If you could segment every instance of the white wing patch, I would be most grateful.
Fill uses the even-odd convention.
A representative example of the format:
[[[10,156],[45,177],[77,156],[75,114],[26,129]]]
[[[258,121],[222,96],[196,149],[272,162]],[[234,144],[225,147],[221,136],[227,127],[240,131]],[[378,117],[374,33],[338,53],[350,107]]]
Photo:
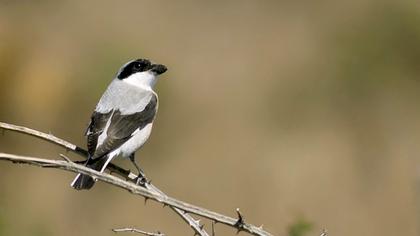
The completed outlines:
[[[114,111],[113,111],[109,118],[103,131],[99,136],[98,139],[96,147],[97,148],[104,143],[105,140],[107,136],[107,132],[109,127],[111,123],[112,117],[114,113]]]

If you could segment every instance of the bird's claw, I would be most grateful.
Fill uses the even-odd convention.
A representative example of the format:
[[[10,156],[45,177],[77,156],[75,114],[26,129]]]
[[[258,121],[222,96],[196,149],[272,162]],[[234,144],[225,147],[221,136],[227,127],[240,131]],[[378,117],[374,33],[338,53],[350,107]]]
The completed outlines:
[[[148,182],[146,178],[143,176],[139,175],[137,178],[136,184],[140,186],[145,187],[146,183]]]

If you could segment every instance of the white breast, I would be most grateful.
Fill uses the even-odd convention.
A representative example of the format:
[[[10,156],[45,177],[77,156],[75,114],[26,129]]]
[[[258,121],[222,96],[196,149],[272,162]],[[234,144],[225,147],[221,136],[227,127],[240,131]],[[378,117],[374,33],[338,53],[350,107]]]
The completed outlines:
[[[141,147],[142,147],[149,137],[152,129],[153,123],[148,123],[143,129],[139,130],[139,129],[135,131],[133,136],[128,140],[119,148],[120,154],[124,157],[128,157],[137,150]]]

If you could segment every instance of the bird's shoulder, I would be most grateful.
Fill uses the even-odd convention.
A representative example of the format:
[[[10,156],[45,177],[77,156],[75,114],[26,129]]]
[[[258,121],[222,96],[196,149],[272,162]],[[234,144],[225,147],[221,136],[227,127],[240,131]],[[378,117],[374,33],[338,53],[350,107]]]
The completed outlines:
[[[157,94],[150,88],[144,88],[133,86],[122,81],[117,80],[113,80],[104,93],[96,106],[95,111],[102,113],[106,113],[112,110],[119,110],[125,114],[129,114],[141,111],[146,107],[150,100],[155,97],[157,98]]]

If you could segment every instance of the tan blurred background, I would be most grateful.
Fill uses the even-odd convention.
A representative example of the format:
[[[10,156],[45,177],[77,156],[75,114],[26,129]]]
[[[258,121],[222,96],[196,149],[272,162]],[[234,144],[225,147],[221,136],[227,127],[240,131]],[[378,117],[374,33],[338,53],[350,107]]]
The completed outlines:
[[[85,147],[84,131],[98,99],[121,65],[131,59],[143,57],[168,65],[169,71],[163,75],[156,88],[160,96],[159,112],[151,139],[137,155],[143,168],[154,183],[171,196],[232,216],[236,207],[240,207],[248,222],[261,225],[276,235],[317,235],[326,227],[330,235],[351,236],[355,235],[412,236],[420,234],[420,162],[418,146],[420,139],[420,5],[418,1],[386,1],[376,0],[336,1],[144,1],[140,0],[120,1],[22,1],[2,0],[0,4],[0,121],[23,125],[51,133]],[[0,235],[115,235],[109,230],[115,227],[134,226],[151,231],[160,230],[169,235],[193,235],[191,229],[169,210],[155,203],[144,204],[143,200],[116,188],[99,183],[90,191],[76,192],[68,186],[75,174],[0,162]],[[38,140],[6,131],[0,138],[0,151],[56,159],[64,150]],[[236,235],[234,230],[217,224],[217,235]],[[119,161],[121,165],[131,168],[129,162]]]

